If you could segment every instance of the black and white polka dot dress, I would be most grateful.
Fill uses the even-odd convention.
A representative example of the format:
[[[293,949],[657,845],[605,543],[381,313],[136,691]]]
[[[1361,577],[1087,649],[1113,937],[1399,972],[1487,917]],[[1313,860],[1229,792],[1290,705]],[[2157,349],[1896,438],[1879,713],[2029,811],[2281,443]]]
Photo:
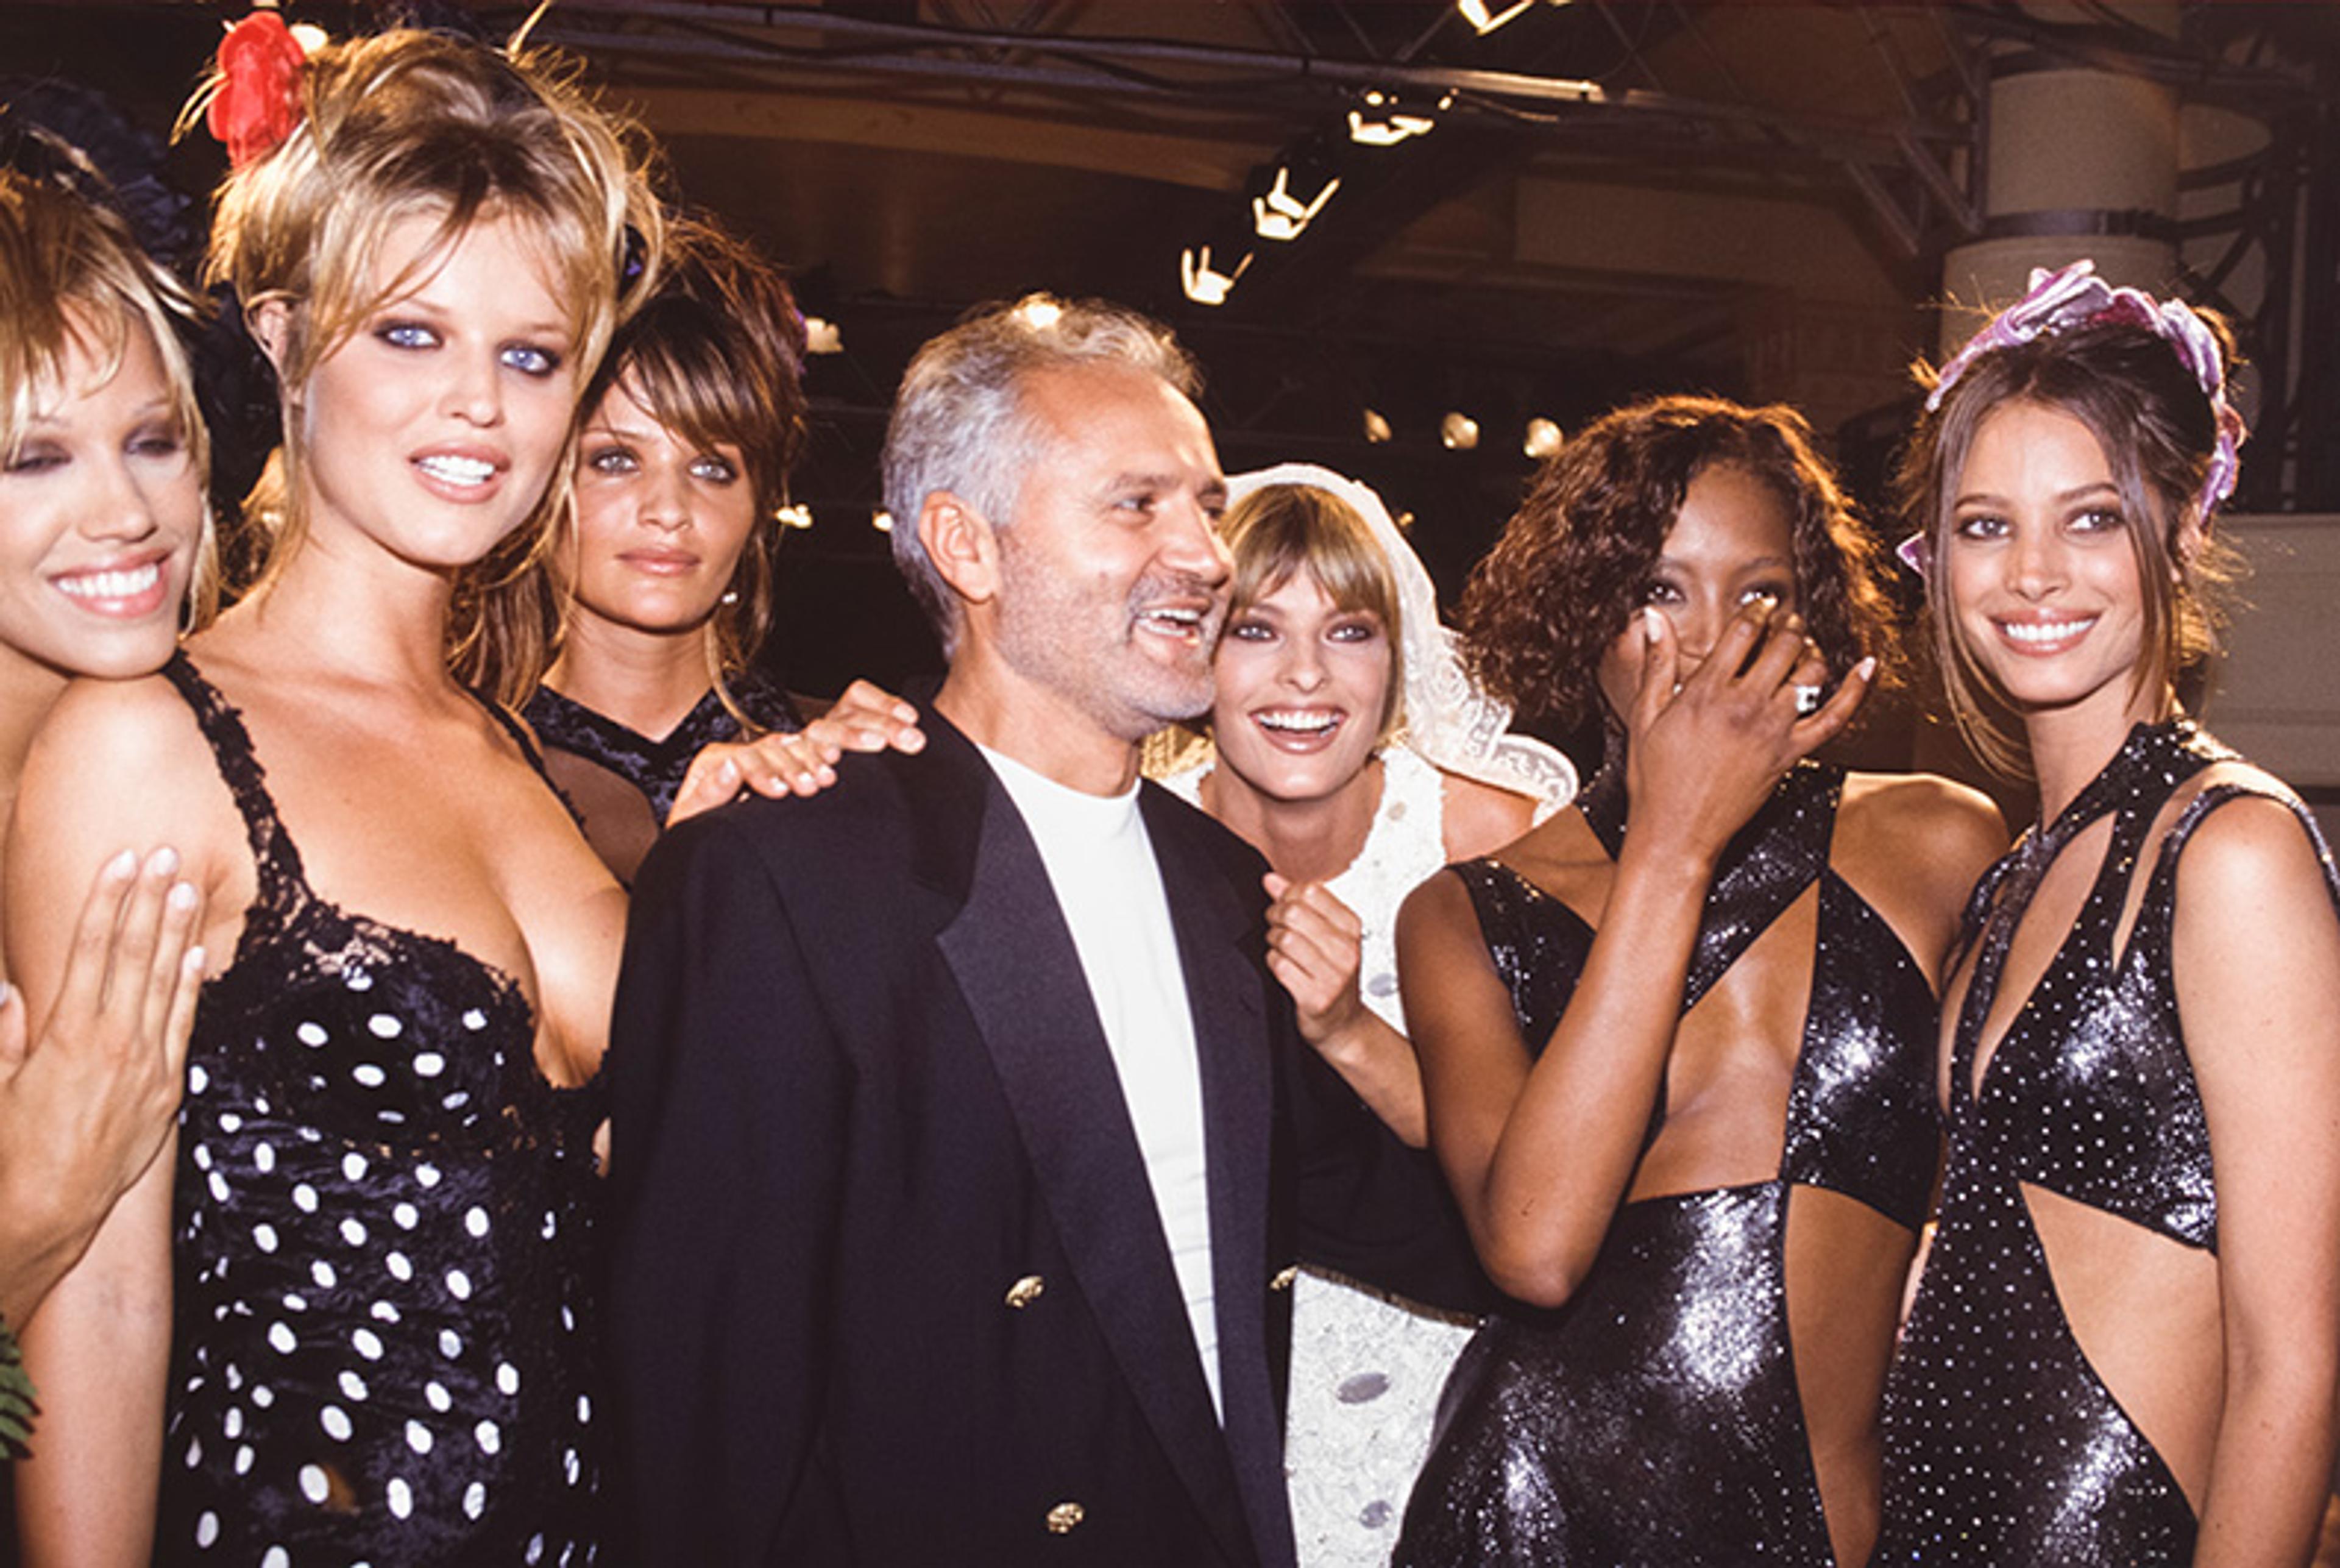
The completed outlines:
[[[353,915],[316,896],[276,812],[242,719],[181,655],[165,672],[194,709],[248,826],[260,887],[231,968],[203,987],[181,1120],[174,1222],[175,1326],[155,1560],[278,1568],[440,1563],[580,1564],[595,1558],[601,1423],[591,1291],[598,1087],[555,1088],[534,1064],[532,1008],[512,979],[449,943]]]

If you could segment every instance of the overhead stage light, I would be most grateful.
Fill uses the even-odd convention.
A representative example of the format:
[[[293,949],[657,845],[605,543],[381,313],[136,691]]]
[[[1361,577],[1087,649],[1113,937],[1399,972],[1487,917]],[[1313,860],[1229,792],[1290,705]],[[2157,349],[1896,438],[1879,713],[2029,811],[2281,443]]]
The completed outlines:
[[[1181,277],[1183,292],[1189,301],[1203,305],[1216,306],[1224,303],[1232,289],[1251,263],[1253,257],[1247,253],[1230,272],[1221,273],[1213,268],[1211,247],[1206,244],[1197,248],[1189,246],[1181,254]]]
[[[871,526],[877,531],[882,533],[891,533],[895,525],[895,521],[889,511],[881,509],[873,512],[871,518]]]
[[[1387,419],[1376,410],[1366,408],[1363,413],[1362,421],[1364,438],[1371,444],[1385,444],[1393,439],[1393,430]]]
[[[1313,199],[1304,203],[1290,193],[1290,167],[1279,167],[1269,193],[1253,199],[1254,232],[1263,239],[1287,242],[1298,238],[1335,194],[1341,183],[1337,177],[1329,178]]]
[[[808,353],[819,355],[836,354],[844,352],[840,330],[836,323],[822,317],[808,315],[803,318]]]
[[[1561,427],[1551,419],[1539,416],[1528,421],[1523,443],[1524,455],[1540,461],[1561,451],[1564,438]]]
[[[1449,411],[1441,422],[1440,433],[1442,444],[1451,451],[1472,451],[1478,446],[1481,432],[1477,422],[1458,411]]]
[[[775,513],[775,520],[785,528],[798,530],[809,530],[813,525],[812,515],[808,505],[801,503],[795,503],[778,508]]]
[[[1484,35],[1506,25],[1531,8],[1536,0],[1520,0],[1500,10],[1492,10],[1488,0],[1457,0],[1457,11],[1473,28],[1478,35]]]
[[[1016,313],[1033,330],[1045,331],[1062,318],[1063,305],[1053,298],[1043,295],[1034,295],[1021,302],[1016,308]]]
[[[1373,146],[1393,146],[1413,136],[1424,134],[1435,127],[1435,119],[1428,113],[1404,111],[1392,95],[1377,89],[1367,91],[1363,96],[1363,108],[1352,108],[1348,114],[1349,134],[1353,143]],[[1451,102],[1451,94],[1441,104]]]

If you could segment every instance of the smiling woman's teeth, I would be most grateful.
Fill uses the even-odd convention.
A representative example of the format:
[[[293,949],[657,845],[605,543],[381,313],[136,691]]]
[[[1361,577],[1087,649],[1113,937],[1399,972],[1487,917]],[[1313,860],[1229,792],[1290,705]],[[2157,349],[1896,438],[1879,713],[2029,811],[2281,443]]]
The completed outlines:
[[[113,571],[61,577],[55,580],[58,590],[71,596],[97,600],[128,599],[152,590],[161,579],[160,563],[151,563],[124,571]]]
[[[2020,622],[2000,622],[2003,632],[2012,640],[2021,642],[2046,643],[2057,641],[2077,635],[2094,624],[2094,617],[2081,620],[2048,623]]]
[[[418,465],[433,477],[452,484],[473,485],[483,483],[495,473],[494,464],[482,461],[444,455],[426,457],[417,460]]]
[[[1340,722],[1340,714],[1327,711],[1262,711],[1254,715],[1255,721],[1262,727],[1269,729],[1294,733],[1314,734],[1329,731]]]

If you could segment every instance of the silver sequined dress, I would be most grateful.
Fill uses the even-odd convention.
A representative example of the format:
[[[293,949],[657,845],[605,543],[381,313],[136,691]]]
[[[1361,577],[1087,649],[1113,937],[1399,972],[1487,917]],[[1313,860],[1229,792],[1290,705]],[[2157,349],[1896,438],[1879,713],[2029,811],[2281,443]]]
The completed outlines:
[[[1914,1231],[1925,1215],[1937,1146],[1931,1091],[1935,1006],[1921,972],[1882,918],[1827,863],[1842,771],[1807,764],[1791,772],[1725,854],[1708,898],[1683,1001],[1685,1012],[1775,918],[1818,882],[1818,932],[1811,988],[1776,1176],[1760,1182],[1624,1203],[1581,1286],[1565,1307],[1545,1314],[1522,1306],[1493,1314],[1462,1355],[1442,1403],[1433,1445],[1406,1516],[1396,1561],[1409,1568],[1826,1568],[1833,1562],[1790,1353],[1784,1247],[1790,1190],[1804,1184],[1857,1198]],[[1457,866],[1531,1048],[1548,1041],[1580,979],[1594,933],[1564,904],[1495,860]],[[1611,766],[1577,802],[1613,857],[1624,829],[1621,766]]]
[[[1979,943],[1953,1045],[1949,1136],[1939,1227],[1886,1392],[1884,1514],[1876,1565],[1982,1568],[2036,1563],[2066,1568],[2180,1568],[2193,1560],[2196,1520],[2166,1463],[2098,1378],[2066,1320],[2021,1187],[2030,1183],[2201,1251],[2216,1251],[2217,1215],[2209,1132],[2178,1017],[2170,946],[2179,853],[2202,819],[2229,800],[2264,791],[2236,783],[2208,786],[2183,808],[2157,849],[2146,841],[2157,816],[2184,781],[2230,754],[2184,722],[2137,728],[2111,763],[2043,832],[2027,837],[1982,882],[1968,920]],[[2109,814],[2113,831],[2101,868],[2072,928],[1989,1059],[1978,1093],[1974,1087],[1978,1047],[2014,930],[2048,864],[2084,828]],[[2340,887],[2312,819],[2294,798],[2275,796],[2297,814],[2340,903]],[[2148,876],[2126,948],[2112,946],[2136,875]]]

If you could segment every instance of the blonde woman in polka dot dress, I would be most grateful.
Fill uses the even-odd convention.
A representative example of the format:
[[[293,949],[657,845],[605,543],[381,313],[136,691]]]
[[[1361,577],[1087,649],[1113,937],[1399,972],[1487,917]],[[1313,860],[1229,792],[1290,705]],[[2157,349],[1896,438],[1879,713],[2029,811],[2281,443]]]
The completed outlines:
[[[160,677],[71,690],[25,773],[15,891],[46,900],[87,886],[94,855],[127,839],[170,838],[210,901],[203,941],[215,959],[201,1002],[176,1144],[129,1195],[41,1315],[29,1347],[46,1405],[41,1456],[21,1473],[30,1561],[263,1563],[587,1563],[597,1552],[598,1408],[590,1279],[596,1077],[622,928],[624,899],[543,778],[523,733],[448,677],[441,652],[468,586],[530,555],[568,459],[577,398],[613,326],[631,223],[654,253],[657,221],[614,128],[536,61],[411,31],[323,47],[302,73],[302,123],[274,150],[243,154],[222,192],[211,267],[232,284],[284,392],[283,491],[256,585]]]

